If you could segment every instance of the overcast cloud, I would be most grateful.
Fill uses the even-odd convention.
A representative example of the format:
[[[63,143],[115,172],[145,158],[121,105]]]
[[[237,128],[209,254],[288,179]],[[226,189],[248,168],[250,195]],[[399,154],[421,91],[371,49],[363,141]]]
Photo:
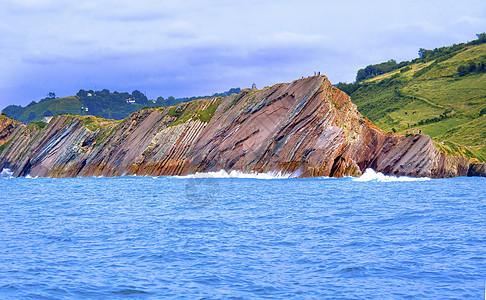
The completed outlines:
[[[232,87],[249,87],[254,82],[259,87],[293,80],[317,71],[327,75],[334,84],[340,81],[353,82],[358,69],[393,58],[398,61],[414,59],[420,47],[433,48],[476,39],[475,33],[486,32],[486,1],[354,1],[350,0],[330,1],[251,1],[235,1],[213,0],[203,1],[113,0],[3,0],[0,10],[0,66],[0,109],[10,104],[25,104],[44,97],[51,91],[60,96],[74,95],[79,89],[104,89],[130,92],[136,89],[147,93],[149,98],[173,96],[178,97],[210,94],[227,90]]]

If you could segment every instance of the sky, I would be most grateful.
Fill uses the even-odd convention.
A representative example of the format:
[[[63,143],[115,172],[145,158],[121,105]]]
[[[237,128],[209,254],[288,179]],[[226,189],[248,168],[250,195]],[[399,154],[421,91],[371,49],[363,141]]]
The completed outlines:
[[[354,81],[358,69],[395,58],[398,62],[417,58],[419,48],[431,49],[476,39],[476,33],[486,32],[486,0],[441,1],[345,0],[334,1],[312,0],[245,1],[209,0],[164,1],[158,0],[2,0],[0,11],[0,110],[9,104],[24,105],[46,97],[49,92],[54,92],[58,97],[73,95],[80,89],[127,91],[139,90],[152,99],[171,96],[178,97],[208,95],[235,87],[246,88],[255,83],[260,88],[282,82],[289,82],[318,71],[327,76],[333,83]]]

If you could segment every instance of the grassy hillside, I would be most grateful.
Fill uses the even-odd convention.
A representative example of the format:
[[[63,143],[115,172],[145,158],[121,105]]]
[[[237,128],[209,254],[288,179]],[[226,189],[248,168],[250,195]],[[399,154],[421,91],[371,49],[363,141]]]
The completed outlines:
[[[87,91],[81,90],[74,96],[60,98],[50,97],[42,99],[38,102],[33,101],[25,107],[14,105],[7,106],[3,111],[7,116],[27,123],[39,121],[44,117],[59,114],[96,115],[112,119],[122,119],[134,112],[144,107],[159,105],[154,101],[150,101],[141,93],[138,90],[131,93],[125,93],[111,92],[105,89],[101,91]]]
[[[56,98],[49,101],[45,101],[29,105],[24,108],[17,106],[10,106],[4,109],[4,113],[8,116],[15,119],[25,122],[30,122],[39,121],[45,116],[53,116],[55,112],[59,114],[66,113],[79,113],[81,105],[80,100],[73,96],[73,97]]]
[[[10,105],[3,109],[2,113],[11,118],[28,123],[41,121],[45,117],[61,114],[90,115],[95,115],[110,119],[121,120],[136,111],[145,107],[163,107],[174,106],[184,102],[189,102],[196,99],[211,99],[217,97],[221,97],[240,92],[241,88],[233,88],[228,91],[221,93],[216,93],[211,96],[204,96],[183,98],[177,99],[173,97],[166,99],[159,97],[155,100],[148,100],[144,94],[137,90],[131,93],[123,92],[111,92],[106,89],[99,91],[87,90],[80,90],[75,96],[59,98],[51,97],[41,99],[38,103],[33,101],[25,107],[17,105]]]
[[[462,155],[482,161],[486,161],[486,44],[482,44],[476,41],[471,43],[439,48],[446,49],[442,52],[434,50],[437,55],[431,54],[411,62],[401,63],[402,67],[374,76],[370,75],[362,81],[350,84],[338,84],[339,87],[349,94],[361,113],[385,131],[391,131],[403,134],[407,132],[411,133],[419,130],[432,137],[439,149],[449,154]],[[434,51],[421,49],[425,51]]]

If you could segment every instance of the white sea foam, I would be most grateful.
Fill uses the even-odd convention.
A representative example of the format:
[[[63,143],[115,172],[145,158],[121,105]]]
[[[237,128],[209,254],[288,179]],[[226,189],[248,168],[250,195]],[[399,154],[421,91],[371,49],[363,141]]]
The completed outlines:
[[[12,178],[13,172],[8,168],[3,168],[0,174],[0,178]]]
[[[25,178],[30,179],[36,179],[39,177],[37,176],[33,177],[29,174],[28,173],[25,177]]]
[[[275,172],[259,173],[255,172],[249,173],[244,173],[240,171],[234,170],[230,171],[229,173],[224,170],[222,170],[215,172],[206,172],[202,173],[196,172],[195,174],[191,174],[183,176],[175,176],[173,177],[185,179],[190,178],[242,178],[263,179],[284,179],[293,177],[292,174],[287,173]]]
[[[388,182],[409,181],[425,181],[430,180],[430,178],[424,177],[417,178],[405,176],[400,176],[400,177],[384,175],[383,173],[374,171],[375,170],[368,168],[370,169],[366,169],[362,176],[353,179],[353,181],[366,182],[372,181],[379,182]]]

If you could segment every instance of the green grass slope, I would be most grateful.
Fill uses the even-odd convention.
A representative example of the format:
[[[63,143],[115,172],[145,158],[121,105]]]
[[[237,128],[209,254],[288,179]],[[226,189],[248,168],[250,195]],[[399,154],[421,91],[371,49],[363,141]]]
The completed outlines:
[[[459,47],[455,45],[447,48],[446,54],[434,56],[406,63],[404,67],[352,84],[338,84],[338,86],[348,93],[360,112],[383,130],[403,134],[407,132],[411,133],[419,130],[432,137],[439,149],[447,153],[455,155],[461,155],[486,162],[486,44],[479,44],[469,43]]]
[[[48,117],[60,114],[91,115],[100,116],[104,118],[119,120],[123,119],[132,113],[140,109],[147,107],[165,107],[178,105],[180,103],[190,102],[197,99],[211,99],[217,97],[221,97],[240,92],[241,88],[233,88],[228,91],[221,93],[216,93],[211,96],[204,96],[175,99],[173,96],[166,99],[159,97],[155,100],[149,100],[144,94],[137,90],[133,91],[131,94],[126,92],[111,92],[106,89],[99,91],[87,90],[80,90],[75,96],[59,98],[56,98],[54,94],[37,102],[33,101],[25,107],[17,105],[9,105],[1,111],[7,116],[26,123],[36,122],[41,121],[44,117]],[[209,115],[207,113],[200,118],[207,119]]]
[[[27,123],[39,121],[45,117],[60,114],[91,115],[96,115],[112,119],[122,119],[126,117],[130,114],[144,107],[153,107],[160,104],[148,100],[144,95],[138,92],[137,97],[127,93],[121,93],[115,92],[111,93],[107,90],[93,92],[88,95],[87,91],[80,90],[77,95],[68,97],[56,98],[45,98],[36,103],[35,100],[25,107],[14,105],[9,105],[3,111],[7,116]],[[126,99],[134,99],[135,103],[128,103]]]
[[[52,99],[29,105],[24,108],[17,106],[13,106],[7,107],[4,111],[8,116],[21,121],[28,123],[42,120],[43,117],[48,116],[52,116],[55,114],[67,114],[65,113],[76,114],[80,112],[81,103],[77,97],[71,96],[72,97],[67,97]]]

